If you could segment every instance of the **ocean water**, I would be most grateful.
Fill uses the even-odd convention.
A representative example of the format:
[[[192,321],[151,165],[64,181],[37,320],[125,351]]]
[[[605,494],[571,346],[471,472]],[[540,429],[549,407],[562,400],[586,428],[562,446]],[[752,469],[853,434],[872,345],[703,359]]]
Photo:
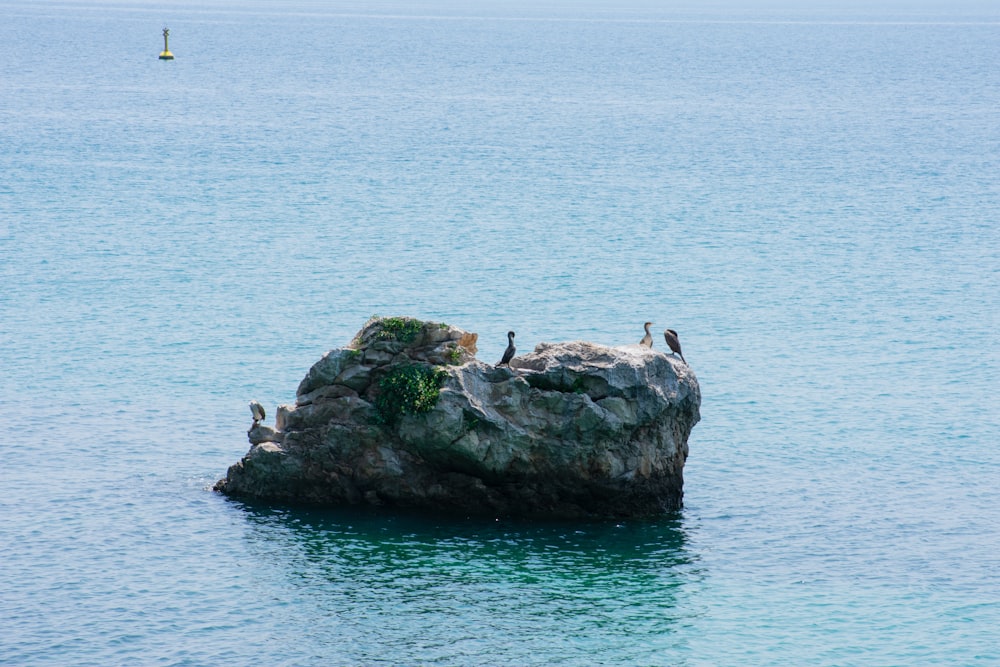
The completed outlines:
[[[1000,8],[987,2],[784,3],[498,2],[51,1],[0,0],[0,540],[0,665],[1000,665],[1000,344]],[[445,321],[480,334],[480,358],[498,360],[512,328],[523,351],[542,341],[638,342],[645,319],[677,330],[703,392],[702,419],[691,435],[683,512],[650,521],[554,523],[250,505],[225,499],[210,488],[245,451],[251,397],[269,407],[292,401],[298,381],[325,350],[342,345],[375,313]],[[167,26],[174,62],[157,60]]]

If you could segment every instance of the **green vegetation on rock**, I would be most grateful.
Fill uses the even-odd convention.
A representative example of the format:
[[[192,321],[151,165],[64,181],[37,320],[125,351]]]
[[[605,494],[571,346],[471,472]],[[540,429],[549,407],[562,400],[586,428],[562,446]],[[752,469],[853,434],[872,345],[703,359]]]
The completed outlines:
[[[437,403],[441,387],[448,374],[441,369],[417,364],[410,364],[395,367],[379,381],[378,394],[375,399],[376,421],[382,424],[394,424],[402,415],[411,415],[429,412]]]
[[[390,317],[379,320],[380,330],[377,336],[378,340],[394,340],[404,343],[409,343],[413,341],[422,328],[424,323],[417,319],[406,317]]]

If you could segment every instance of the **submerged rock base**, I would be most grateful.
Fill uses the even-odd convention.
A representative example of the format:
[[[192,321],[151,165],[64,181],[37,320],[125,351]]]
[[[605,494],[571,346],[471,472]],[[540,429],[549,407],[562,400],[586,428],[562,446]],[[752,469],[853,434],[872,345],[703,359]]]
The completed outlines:
[[[700,391],[696,377],[684,362],[657,350],[633,345],[615,348],[583,342],[538,345],[532,353],[512,359],[510,368],[492,366],[475,359],[477,335],[443,324],[423,322],[409,318],[376,318],[369,321],[348,346],[330,351],[311,368],[298,388],[295,406],[279,406],[274,427],[256,426],[248,433],[252,448],[214,488],[230,496],[326,505],[372,504],[464,513],[550,517],[613,517],[650,515],[681,508],[689,433],[699,419]]]

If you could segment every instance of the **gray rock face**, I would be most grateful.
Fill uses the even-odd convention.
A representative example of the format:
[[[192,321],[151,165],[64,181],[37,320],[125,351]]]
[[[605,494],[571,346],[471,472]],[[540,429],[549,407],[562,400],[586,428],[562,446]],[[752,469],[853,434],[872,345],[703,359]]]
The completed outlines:
[[[690,431],[699,419],[700,388],[689,366],[659,350],[633,345],[614,348],[583,342],[538,345],[532,353],[514,358],[509,369],[485,364],[476,359],[476,335],[450,326],[400,317],[370,320],[348,347],[332,350],[317,362],[299,385],[295,406],[279,406],[274,427],[258,426],[248,433],[252,448],[215,488],[231,496],[331,505],[364,503],[467,513],[558,517],[643,516],[679,508],[682,502],[683,472]]]

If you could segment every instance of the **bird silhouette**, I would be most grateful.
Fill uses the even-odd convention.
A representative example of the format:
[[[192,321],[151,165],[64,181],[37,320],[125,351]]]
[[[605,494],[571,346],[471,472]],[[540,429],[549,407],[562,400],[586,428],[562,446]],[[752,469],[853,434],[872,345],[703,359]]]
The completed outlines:
[[[509,331],[507,335],[508,339],[508,345],[500,361],[496,365],[497,367],[502,366],[508,366],[516,351],[514,343],[515,331]]]
[[[671,351],[679,356],[686,365],[686,362],[681,351],[681,346],[677,332],[671,329],[666,329],[664,332],[664,337],[667,345]]]
[[[264,408],[261,403],[255,400],[251,400],[249,404],[250,409],[253,416],[253,421],[252,428],[259,426],[260,422],[264,420],[266,415]]]
[[[639,345],[644,346],[650,348],[652,347],[652,337],[650,331],[650,326],[654,323],[650,322],[645,322],[644,325],[645,333],[644,337],[640,341]]]

